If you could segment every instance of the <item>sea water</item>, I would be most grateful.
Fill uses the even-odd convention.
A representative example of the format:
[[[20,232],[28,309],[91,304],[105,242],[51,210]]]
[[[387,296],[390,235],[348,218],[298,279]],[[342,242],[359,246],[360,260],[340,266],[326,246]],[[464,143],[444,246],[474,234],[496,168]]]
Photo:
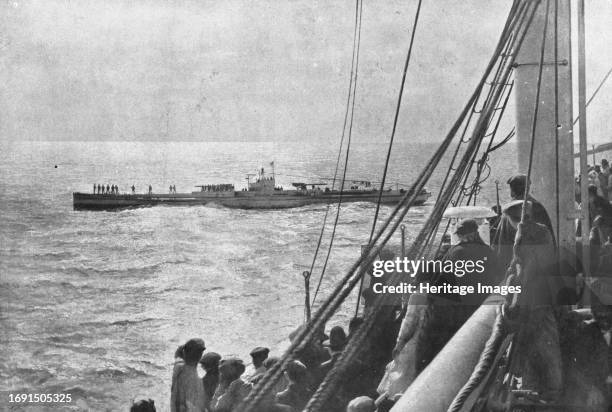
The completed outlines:
[[[198,184],[234,183],[238,190],[246,185],[246,173],[254,173],[261,167],[271,174],[273,160],[277,184],[289,189],[292,182],[322,182],[333,175],[337,152],[335,144],[315,142],[211,143],[189,142],[4,142],[0,156],[0,380],[3,389],[16,393],[71,393],[74,400],[65,410],[127,410],[134,397],[152,397],[161,410],[168,410],[173,355],[177,346],[192,337],[203,337],[208,351],[237,355],[248,361],[248,353],[254,346],[267,346],[278,356],[287,343],[287,336],[304,320],[304,283],[301,273],[310,268],[326,208],[324,204],[284,210],[237,210],[214,206],[184,207],[158,207],[108,212],[73,211],[71,192],[91,192],[93,184],[117,184],[121,192],[129,192],[132,184],[141,193],[151,184],[154,192],[167,193],[169,185],[176,185],[177,192],[192,192]],[[355,203],[342,206],[332,253],[318,299],[319,303],[357,258],[370,233],[375,204]],[[409,185],[427,162],[437,145],[399,142],[392,153],[388,182]],[[380,181],[386,150],[384,143],[352,144],[347,175],[349,179]],[[492,175],[483,185],[479,198],[485,206],[495,203],[495,178],[499,178],[502,202],[508,199],[505,179],[514,172],[515,157],[512,145],[491,159]],[[428,214],[447,166],[435,174],[427,188],[434,193],[427,205],[414,207],[405,219],[408,244]],[[356,308],[353,294],[331,323],[346,327]],[[323,259],[318,259],[312,278],[312,290],[318,281]],[[322,243],[323,256],[329,243],[330,224]],[[392,209],[383,205],[381,221]],[[400,244],[399,233],[391,241]],[[334,207],[328,221],[333,223]]]

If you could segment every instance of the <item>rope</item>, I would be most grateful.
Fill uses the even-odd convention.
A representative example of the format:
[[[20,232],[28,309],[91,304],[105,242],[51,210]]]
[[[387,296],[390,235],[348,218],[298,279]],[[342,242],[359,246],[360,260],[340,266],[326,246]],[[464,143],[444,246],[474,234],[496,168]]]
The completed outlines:
[[[584,107],[588,107],[589,105],[598,93],[604,84],[612,73],[612,67],[611,67],[598,86],[595,91],[586,103]],[[574,120],[573,125],[574,125],[578,122],[579,118],[579,116]]]
[[[419,0],[416,11],[408,50],[404,66],[397,104],[396,107],[391,135],[389,143],[383,172],[381,188],[379,194],[369,240],[370,241],[374,235],[385,183],[392,149],[397,127],[399,116],[408,69],[411,57],[415,36],[422,3],[422,0]]]
[[[245,412],[253,411],[258,404],[274,386],[281,376],[286,365],[295,358],[298,351],[306,346],[313,338],[315,333],[333,314],[349,293],[366,270],[366,264],[372,262],[397,229],[426,183],[439,163],[466,116],[469,110],[480,93],[484,83],[500,54],[501,46],[508,38],[508,28],[516,23],[516,19],[514,18],[506,23],[500,42],[493,57],[486,68],[485,74],[459,116],[425,168],[421,172],[413,184],[387,218],[372,241],[367,256],[360,256],[333,290],[329,298],[324,301],[305,328],[299,331],[283,356],[264,376],[243,401],[237,410]],[[384,235],[388,227],[388,233]]]
[[[407,74],[412,52],[422,1],[423,0],[419,0],[416,11],[408,50],[403,70],[403,73],[398,96],[391,135],[389,143],[382,177],[382,182],[378,197],[370,234],[368,244],[370,243],[374,234],[379,213],[389,165],[392,149],[397,127],[402,100]],[[358,315],[362,288],[363,288],[363,279],[362,277],[360,284],[357,297],[355,316]]]
[[[389,217],[385,221],[373,240],[372,244],[376,243],[383,235],[387,228],[391,227],[388,233],[378,245],[371,249],[367,256],[360,256],[348,271],[346,275],[339,281],[328,299],[324,301],[305,328],[299,332],[279,362],[272,367],[243,401],[237,410],[245,412],[253,411],[257,405],[273,387],[283,374],[283,368],[296,357],[297,352],[305,347],[313,338],[316,331],[326,323],[353,288],[366,269],[366,265],[371,263],[389,240],[400,224],[439,162],[453,135],[450,133],[436,151],[431,160],[418,177],[411,187],[404,195]],[[458,127],[457,121],[450,132],[455,132]],[[397,215],[398,219],[392,224]]]
[[[341,140],[337,158],[332,186],[332,190],[335,184],[341,156],[342,148],[345,136],[348,116],[351,105],[351,95],[352,99],[351,117],[349,129],[349,133],[342,179],[340,187],[340,193],[338,201],[338,207],[334,223],[327,254],[315,291],[311,305],[314,306],[319,291],[321,286],[334,240],[342,202],[344,185],[348,166],[348,159],[352,130],[354,109],[355,105],[355,95],[357,79],[358,62],[361,26],[361,4],[360,0],[356,0],[355,22],[353,48],[349,88]],[[313,273],[314,267],[324,232],[328,215],[332,203],[330,199],[327,205],[326,211],[318,242],[311,266],[310,273]]]
[[[482,381],[482,380],[488,373],[498,350],[503,339],[503,333],[501,325],[503,320],[502,311],[499,311],[496,318],[492,333],[486,344],[480,359],[468,381],[462,388],[453,401],[448,409],[448,412],[456,412],[461,410],[466,400]],[[533,150],[535,138],[535,131],[537,124],[537,117],[541,87],[542,72],[544,57],[550,0],[547,0],[546,7],[542,44],[540,54],[539,68],[534,111],[532,122],[532,136],[525,194],[522,207],[521,218],[521,223],[524,223],[529,184],[529,178],[531,173],[533,160]],[[515,240],[514,248],[515,252],[519,242]],[[520,234],[515,238],[520,240]],[[534,12],[539,5],[534,8]],[[514,260],[517,258],[515,253]]]
[[[382,297],[378,297],[375,301],[365,320],[345,350],[311,400],[305,410],[310,411],[318,411],[340,379],[350,360],[354,358],[364,347],[363,343],[367,337],[370,330],[375,323],[376,315],[378,313],[385,301]],[[439,220],[438,214],[444,209],[439,204],[437,213],[432,213],[413,245],[408,255],[413,258],[415,253],[420,244],[420,240],[427,236],[427,231],[433,227],[432,221]],[[456,183],[462,173],[469,165],[467,159],[474,155],[472,152],[477,146],[477,142],[474,138],[470,143],[462,161],[460,165],[461,171],[457,173],[453,177],[453,183]],[[482,90],[482,84],[489,74],[493,64],[499,55],[499,48],[496,54],[488,68],[482,82],[477,89],[478,92]],[[451,182],[443,198],[446,203],[450,201],[450,198],[455,189]],[[492,112],[492,108],[489,104],[488,116],[485,117],[486,121],[480,120],[477,129],[481,129]],[[507,64],[505,70],[507,76],[510,72],[511,68],[511,64]],[[400,274],[394,274],[391,278],[391,283],[399,278]],[[496,101],[499,99],[501,92],[497,92],[493,100]],[[466,108],[470,108],[474,100],[470,100]],[[453,130],[455,134],[458,127]],[[523,35],[520,40],[522,43]],[[466,110],[462,113],[465,115]],[[480,136],[482,139],[482,132]]]
[[[483,153],[477,169],[471,193],[470,194],[468,202],[469,203],[473,196],[474,204],[476,203],[476,195],[479,191],[482,184],[488,179],[488,175],[482,179],[482,172],[487,166],[488,168],[487,162],[491,149],[492,145],[503,115],[507,106],[508,101],[513,89],[514,81],[507,87],[508,90],[500,111],[497,115],[497,120],[493,129],[490,135],[491,137],[486,149]]]
[[[478,362],[466,384],[462,387],[447,410],[447,412],[458,412],[462,410],[465,402],[472,393],[481,383],[488,374],[500,348],[505,336],[505,331],[503,327],[503,320],[502,311],[498,309],[494,325],[490,336],[486,343]]]
[[[491,147],[490,152],[492,152],[498,149],[506,144],[510,139],[516,135],[516,132],[514,127],[513,127],[505,138],[499,143]]]

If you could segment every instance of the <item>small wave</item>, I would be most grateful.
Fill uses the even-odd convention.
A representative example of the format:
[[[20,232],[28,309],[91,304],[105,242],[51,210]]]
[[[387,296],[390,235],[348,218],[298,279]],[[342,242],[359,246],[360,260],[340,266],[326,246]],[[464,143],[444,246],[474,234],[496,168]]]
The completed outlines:
[[[111,368],[93,369],[89,369],[85,370],[85,376],[94,378],[99,377],[116,379],[120,379],[140,377],[146,377],[151,376],[142,370],[130,367],[125,367],[123,368]]]
[[[158,318],[143,318],[145,319],[132,320],[128,319],[124,319],[113,321],[100,321],[86,322],[80,323],[80,326],[87,327],[99,328],[111,326],[122,326],[138,324],[147,322],[151,322],[161,320],[165,320]]]
[[[146,360],[140,360],[139,363],[158,370],[167,370],[167,367],[165,366],[159,365],[150,361]]]
[[[209,292],[217,290],[222,290],[225,288],[220,286],[216,286],[214,287],[207,288],[202,290],[202,292]]]
[[[68,268],[69,271],[79,274],[79,275],[88,277],[94,275],[103,277],[112,276],[124,276],[124,275],[137,277],[145,275],[152,275],[159,271],[163,265],[161,262],[156,264],[138,267],[131,267],[120,269],[101,269],[90,267],[78,267]]]
[[[153,318],[144,318],[146,319],[138,320],[119,320],[111,323],[111,325],[122,326],[134,324],[137,324],[159,320],[161,319]]]
[[[16,368],[11,371],[11,376],[18,376],[22,379],[32,384],[37,385],[42,384],[54,376],[51,372],[45,369],[21,368]]]
[[[58,261],[66,260],[70,260],[79,256],[75,253],[63,251],[62,252],[58,252],[36,253],[31,256],[36,259],[48,259]]]
[[[53,347],[64,349],[71,352],[92,355],[104,356],[108,353],[107,349],[99,347],[84,346],[80,344],[52,343],[49,344],[55,346]]]
[[[151,275],[159,272],[166,265],[177,265],[189,263],[190,259],[187,257],[179,257],[181,258],[170,259],[154,264],[139,266],[132,266],[121,268],[105,268],[105,269],[88,266],[76,266],[65,269],[68,271],[85,277],[96,276],[104,277],[111,276],[129,276],[138,277]]]
[[[73,333],[73,334],[57,336],[57,335],[51,336],[47,339],[51,342],[61,344],[78,343],[82,342],[86,337],[86,335],[79,333]]]

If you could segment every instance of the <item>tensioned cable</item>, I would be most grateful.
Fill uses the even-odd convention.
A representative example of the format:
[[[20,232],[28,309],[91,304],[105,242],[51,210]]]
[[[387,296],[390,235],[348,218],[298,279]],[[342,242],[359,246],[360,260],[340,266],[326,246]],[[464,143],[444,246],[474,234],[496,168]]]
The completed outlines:
[[[362,348],[361,343],[366,336],[368,331],[373,325],[375,315],[381,307],[382,303],[382,299],[377,299],[374,306],[366,318],[366,323],[360,327],[354,339],[352,339],[347,349],[338,361],[331,374],[326,377],[328,384],[338,378],[339,374],[336,371],[344,365],[345,366],[348,360],[358,351]],[[453,183],[457,181],[463,173],[460,171],[470,166],[469,159],[474,156],[471,152],[477,147],[477,139],[474,139],[470,144],[458,171],[453,179]],[[309,404],[306,410],[317,410],[316,408],[321,405],[323,395],[321,392],[325,388],[320,388],[317,392],[320,396],[315,395]],[[480,120],[477,129],[478,131],[487,123],[486,117]],[[454,185],[449,185],[447,192],[447,197],[455,191]],[[431,221],[438,217],[434,214],[428,219],[429,227],[431,228]],[[427,223],[419,237],[426,237]],[[491,64],[484,75],[483,80],[487,77],[490,72]],[[501,90],[496,95],[493,101],[498,101],[501,94]],[[414,251],[419,246],[416,240],[411,249]],[[499,47],[494,56],[493,63],[499,55]],[[472,98],[465,109],[469,108],[473,102]],[[477,89],[478,94],[482,88],[482,82]],[[462,114],[461,119],[465,119],[466,109]],[[506,69],[509,74],[511,68],[510,63]],[[452,131],[454,136],[458,127],[454,127]],[[480,132],[480,138],[485,134]],[[521,36],[520,41],[521,43],[524,36]],[[408,212],[405,209],[404,213]],[[397,229],[397,222],[395,227]],[[451,198],[449,197],[446,202]],[[389,234],[386,239],[388,240]]]
[[[313,297],[312,306],[314,304],[322,283],[323,278],[328,264],[332,249],[340,214],[343,197],[343,190],[346,179],[352,134],[355,107],[357,82],[359,63],[360,41],[361,33],[362,9],[362,0],[357,0],[357,10],[359,17],[358,21],[357,40],[357,46],[355,56],[355,69],[353,87],[353,96],[351,108],[351,113],[349,125],[347,145],[342,179],[341,182],[340,193],[337,210],[326,256],[319,280],[318,284]]]
[[[399,116],[403,95],[407,74],[412,52],[417,26],[421,8],[422,0],[419,0],[416,11],[408,50],[404,66],[397,104],[396,107],[391,136],[389,143],[383,172],[382,181],[370,234],[369,241],[371,241],[375,230],[386,179],[391,153],[396,132]]]
[[[444,190],[445,186],[452,171],[454,170],[453,167],[458,154],[461,147],[464,143],[464,139],[471,121],[473,114],[480,114],[483,110],[476,111],[477,101],[476,101],[468,119],[465,125],[461,138],[458,143],[456,149],[450,162],[450,165],[446,173],[443,181],[440,187],[438,197],[436,201],[438,201],[440,197]],[[495,74],[491,83],[491,87],[483,104],[483,108],[485,106],[492,93],[494,85],[499,82],[499,77],[501,73],[501,64],[497,69]],[[503,51],[502,50],[502,55],[507,57],[510,52],[509,48],[512,42],[508,41]]]
[[[542,42],[540,52],[540,56],[538,64],[538,76],[536,86],[536,94],[534,100],[533,117],[531,127],[531,138],[528,162],[526,184],[524,198],[522,204],[520,224],[518,225],[516,237],[514,243],[514,252],[513,259],[510,265],[515,264],[517,259],[516,252],[519,240],[522,236],[523,226],[525,222],[525,218],[530,186],[530,180],[533,163],[533,152],[535,144],[535,140],[537,124],[537,116],[539,110],[542,74],[543,70],[546,41],[546,34],[547,34],[550,0],[546,0],[546,5],[545,18],[542,37]],[[510,355],[510,369],[516,370],[514,366],[517,362],[513,355]],[[517,273],[517,278],[522,281],[520,273]],[[519,329],[518,334],[521,334],[521,329]],[[525,359],[520,359],[522,363]]]
[[[499,143],[495,145],[491,148],[490,152],[492,152],[498,149],[504,145],[516,134],[515,129],[514,127],[513,127],[503,140]]]
[[[440,203],[436,205],[435,210],[431,215],[411,248],[410,258],[414,258],[414,253],[419,246],[418,239],[427,237],[427,233],[434,225],[433,221],[438,220],[455,190],[455,185],[463,174],[464,170],[471,166],[471,160],[476,152],[479,145],[478,140],[484,139],[486,125],[496,103],[500,98],[503,88],[500,90],[491,101],[493,104],[488,106],[487,110],[488,114],[480,119],[475,130],[475,137],[470,142],[457,171],[447,189],[445,195]],[[325,400],[325,396],[329,395],[330,390],[325,388],[326,385],[332,386],[338,380],[341,373],[341,369],[346,367],[348,363],[363,347],[362,343],[367,337],[369,331],[375,322],[376,315],[383,305],[384,298],[378,298],[374,306],[366,317],[364,324],[358,330],[354,338],[336,363],[331,373],[326,377],[325,381],[319,389],[307,407],[306,411],[316,411],[322,404]],[[506,68],[508,75],[511,70],[511,63]],[[396,273],[393,278],[398,281],[400,275]]]
[[[463,161],[468,161],[471,167],[463,169],[462,175],[455,174],[448,186],[453,188],[450,197],[457,189],[459,180],[463,179],[463,186],[464,188],[469,177],[469,172],[477,154],[483,139],[486,137],[486,133],[495,113],[497,103],[503,94],[506,88],[506,84],[512,70],[512,65],[507,65],[514,59],[506,59],[502,65],[504,74],[499,77],[501,80],[499,83],[503,85],[497,89],[493,89],[494,93],[488,96],[485,106],[483,106],[483,113],[487,108],[486,117],[480,117],[474,131],[474,136],[471,138],[477,140],[474,144],[476,148],[469,157],[464,156]],[[439,224],[442,214],[448,203],[441,208],[437,202],[432,215],[438,214],[437,219],[429,220],[427,224],[431,221],[436,228]],[[426,243],[430,239],[424,240],[417,237],[415,243],[419,242],[423,244],[422,249],[419,250],[419,254],[423,254],[426,247]],[[470,195],[470,199],[474,192],[473,189]],[[520,41],[521,41],[526,32],[524,32]],[[424,233],[423,231],[418,235],[420,236]],[[473,143],[470,140],[470,145]]]
[[[611,67],[602,80],[598,86],[595,91],[586,103],[585,108],[589,106],[589,105],[598,93],[604,84],[612,73],[612,67]],[[579,118],[579,116],[574,120],[573,125],[574,125],[578,122]]]
[[[370,243],[374,234],[379,213],[387,175],[389,163],[398,122],[405,84],[413,47],[422,1],[423,0],[419,0],[417,6],[410,40],[407,54],[403,70],[403,72],[395,113],[392,130],[385,162],[382,178],[382,182],[380,188],[370,234],[368,244]],[[362,276],[357,296],[355,315],[356,317],[358,314],[361,295],[361,291],[363,287],[363,278]]]
[[[279,362],[269,369],[262,379],[244,400],[238,409],[246,412],[251,411],[273,387],[281,376],[286,365],[295,358],[297,351],[303,348],[314,337],[314,333],[325,323],[352,289],[365,271],[361,263],[373,261],[375,257],[397,229],[418,195],[440,161],[478,95],[481,91],[485,80],[492,69],[511,30],[516,24],[517,16],[510,16],[507,22],[493,57],[487,66],[485,73],[466,105],[446,136],[428,163],[391,213],[386,219],[374,238],[368,256],[360,256],[333,290],[330,297],[319,307],[311,320],[306,327],[296,333],[294,340],[281,358]],[[383,238],[383,234],[388,227],[391,227],[388,234]],[[384,239],[377,246],[376,242],[382,238]]]
[[[347,97],[345,114],[344,116],[343,129],[339,148],[336,163],[332,185],[332,191],[334,187],[336,180],[340,162],[343,144],[344,142],[349,111],[351,104],[351,98],[353,95],[353,85],[356,81],[355,74],[355,56],[357,51],[358,31],[360,9],[359,6],[360,1],[356,0],[353,47],[350,74],[349,89]],[[327,205],[325,214],[321,230],[313,258],[310,269],[310,273],[313,273],[314,268],[324,233],[332,201],[330,200]],[[323,271],[319,278],[319,279],[313,299],[312,304],[315,302],[323,277]],[[346,164],[345,162],[343,178],[343,183],[340,188],[340,201],[341,203],[344,184],[344,180],[346,172]],[[340,208],[340,204],[338,207],[338,215]],[[334,234],[335,232],[335,225],[334,227]]]

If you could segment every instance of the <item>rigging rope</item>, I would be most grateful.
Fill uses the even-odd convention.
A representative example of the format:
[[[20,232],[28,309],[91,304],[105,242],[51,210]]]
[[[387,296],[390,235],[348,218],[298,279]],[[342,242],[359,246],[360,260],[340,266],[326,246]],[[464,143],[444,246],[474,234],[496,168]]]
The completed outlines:
[[[417,5],[411,36],[403,70],[403,73],[398,96],[391,135],[389,143],[382,177],[382,183],[380,188],[368,243],[370,244],[374,234],[379,213],[390,159],[394,140],[396,132],[403,95],[407,74],[412,52],[422,1],[423,0],[419,0]],[[358,290],[355,314],[356,317],[358,314],[362,288],[363,288],[363,276]]]
[[[612,67],[611,67],[598,86],[595,91],[586,103],[585,107],[588,107],[589,105],[598,93],[604,84],[612,73]],[[579,116],[574,120],[573,125],[574,125],[578,122],[579,118]]]
[[[499,143],[495,145],[491,148],[490,152],[492,152],[498,149],[503,146],[516,134],[515,129],[514,127],[513,127],[505,138]]]
[[[343,197],[344,186],[347,172],[354,117],[358,71],[359,63],[360,40],[361,34],[362,8],[362,0],[356,0],[356,23],[357,31],[356,40],[357,46],[354,55],[354,62],[355,66],[353,86],[351,110],[345,159],[342,179],[341,182],[337,209],[332,231],[325,260],[313,298],[312,305],[314,304],[322,283],[323,278],[327,267],[332,248],[339,219]]]
[[[330,297],[323,302],[307,325],[296,333],[293,341],[278,363],[268,370],[264,376],[239,406],[238,410],[245,412],[253,411],[280,378],[286,365],[296,357],[299,350],[304,348],[313,338],[315,334],[335,312],[354,287],[366,270],[369,263],[373,261],[398,228],[422,189],[439,163],[464,120],[468,112],[481,92],[485,80],[494,66],[500,54],[502,46],[507,39],[511,28],[517,24],[517,15],[507,21],[498,46],[493,57],[487,66],[485,74],[455,123],[426,166],[392,212],[385,220],[372,241],[366,256],[360,256],[347,272],[331,293]]]
[[[375,323],[376,314],[380,311],[384,303],[384,298],[377,297],[363,324],[362,324],[334,367],[306,408],[307,411],[317,411],[328,397],[349,363],[364,347],[363,343],[367,337],[369,331]],[[427,236],[427,232],[434,226],[433,221],[438,220],[445,207],[443,203],[447,204],[455,190],[453,183],[457,183],[465,168],[470,166],[469,158],[473,157],[474,151],[478,144],[477,139],[472,139],[460,165],[461,170],[456,173],[444,196],[444,201],[440,203],[429,218],[413,245],[408,255],[412,258],[420,244],[420,240]],[[479,120],[475,137],[483,137],[482,129],[487,123],[491,115],[493,106],[489,105],[487,110],[488,114]],[[482,86],[495,62],[501,53],[499,47],[475,93],[480,93]],[[472,106],[474,99],[470,100],[459,121],[465,119],[466,111]],[[506,78],[511,70],[511,62],[505,65]],[[501,90],[495,94],[494,102],[498,101],[501,95]],[[455,137],[458,125],[453,128],[450,138]],[[399,280],[399,274],[393,274],[391,282]],[[522,42],[523,35],[518,42]],[[507,41],[506,36],[501,37]]]
[[[466,400],[473,391],[481,382],[488,372],[492,363],[493,358],[492,353],[497,351],[501,342],[500,332],[501,312],[499,312],[496,321],[492,334],[487,343],[479,361],[468,381],[456,396],[447,412],[456,412],[461,410]],[[543,67],[546,42],[546,38],[550,0],[547,0],[544,25],[542,39],[542,44],[540,52],[540,59],[538,65],[538,75],[531,130],[531,140],[525,193],[522,205],[521,218],[521,223],[518,227],[518,231],[514,245],[515,255],[511,264],[516,264],[516,250],[521,234],[522,226],[525,221],[526,204],[529,193],[529,181],[532,169],[533,161],[533,151],[535,139],[535,133],[537,125],[537,119]]]

